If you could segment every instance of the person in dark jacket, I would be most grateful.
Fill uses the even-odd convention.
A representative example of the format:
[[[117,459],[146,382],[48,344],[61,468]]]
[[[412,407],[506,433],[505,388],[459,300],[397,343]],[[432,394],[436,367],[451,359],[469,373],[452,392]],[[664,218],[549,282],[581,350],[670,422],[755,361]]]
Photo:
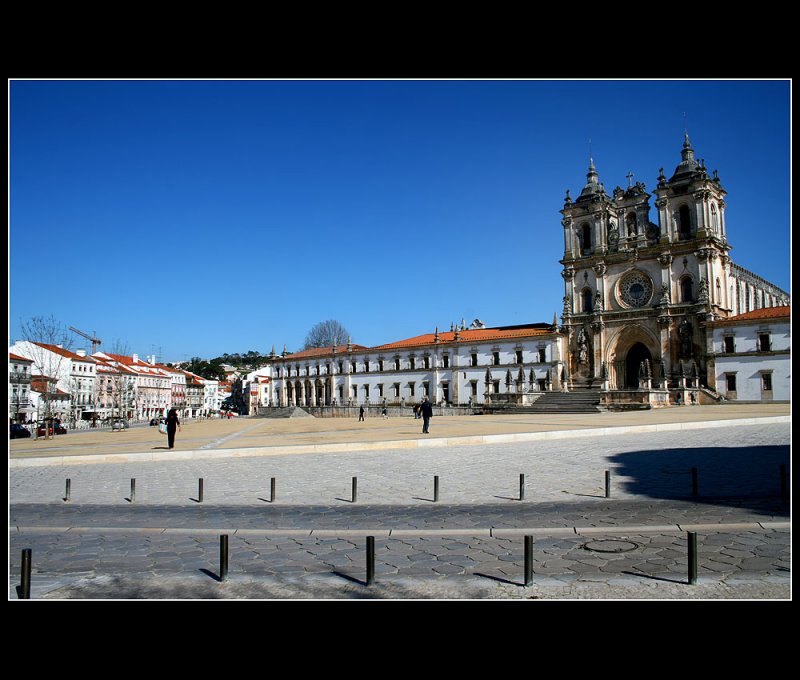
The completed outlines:
[[[429,433],[429,427],[430,419],[432,416],[432,405],[426,397],[420,407],[420,412],[423,419],[423,426],[422,433]]]
[[[365,413],[364,408],[365,407],[361,406],[359,412],[359,422],[365,420]]]
[[[167,417],[167,425],[168,445],[170,449],[174,448],[176,430],[181,430],[181,427],[176,408],[173,408],[169,410]]]

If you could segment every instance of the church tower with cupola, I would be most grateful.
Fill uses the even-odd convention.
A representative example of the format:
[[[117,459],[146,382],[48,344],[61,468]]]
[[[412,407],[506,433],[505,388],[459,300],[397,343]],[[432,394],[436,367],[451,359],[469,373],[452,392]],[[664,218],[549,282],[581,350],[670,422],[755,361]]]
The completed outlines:
[[[565,380],[572,388],[593,387],[617,393],[638,392],[645,387],[667,400],[670,390],[713,388],[705,374],[710,346],[706,336],[706,323],[746,311],[741,300],[752,308],[788,304],[788,293],[731,263],[725,218],[725,192],[716,171],[709,175],[703,160],[697,159],[687,133],[681,152],[681,160],[668,180],[661,168],[653,195],[628,172],[626,189],[618,186],[608,195],[593,160],[590,162],[586,185],[574,201],[568,191],[563,205],[564,255],[561,261],[565,286],[562,327],[569,352]],[[650,199],[657,209],[657,224],[650,221]]]

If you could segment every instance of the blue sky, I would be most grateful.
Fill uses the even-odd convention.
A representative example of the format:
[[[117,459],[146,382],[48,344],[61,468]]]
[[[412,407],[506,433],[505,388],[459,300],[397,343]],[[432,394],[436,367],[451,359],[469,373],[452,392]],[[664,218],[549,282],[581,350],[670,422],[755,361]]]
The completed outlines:
[[[563,237],[560,212],[567,188],[575,198],[585,183],[590,151],[606,190],[626,185],[629,171],[652,192],[661,166],[668,177],[679,162],[685,128],[697,155],[718,172],[727,196],[726,221],[733,262],[790,291],[790,82],[786,80],[649,81],[521,80],[11,80],[9,84],[9,338],[18,340],[20,321],[43,315],[99,336],[107,349],[114,343],[170,361],[248,351],[298,350],[311,326],[325,319],[341,320],[359,345],[383,344],[479,317],[491,326],[550,321],[561,312]]]

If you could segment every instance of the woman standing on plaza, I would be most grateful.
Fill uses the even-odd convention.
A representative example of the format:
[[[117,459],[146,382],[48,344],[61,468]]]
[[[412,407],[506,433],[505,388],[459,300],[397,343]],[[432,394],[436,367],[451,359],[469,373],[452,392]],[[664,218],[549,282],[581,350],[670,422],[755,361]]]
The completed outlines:
[[[167,417],[167,425],[168,445],[170,449],[174,448],[176,430],[181,430],[181,427],[176,408],[173,408],[169,410]]]

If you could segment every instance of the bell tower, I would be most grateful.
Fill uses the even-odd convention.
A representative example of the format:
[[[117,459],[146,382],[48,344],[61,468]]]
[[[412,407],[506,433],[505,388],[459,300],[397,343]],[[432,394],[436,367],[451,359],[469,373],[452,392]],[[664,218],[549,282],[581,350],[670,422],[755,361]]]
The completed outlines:
[[[573,201],[568,190],[564,200],[562,225],[564,229],[564,256],[560,262],[563,266],[562,275],[565,285],[562,318],[570,355],[568,374],[571,382],[590,383],[600,375],[602,341],[592,324],[596,321],[595,312],[602,313],[606,293],[606,256],[613,247],[613,239],[617,229],[617,218],[613,202],[600,181],[594,162],[590,157],[587,181],[579,196]]]
[[[726,195],[716,171],[709,176],[703,159],[697,160],[687,132],[681,152],[681,161],[668,180],[660,169],[655,195],[661,229],[660,244],[672,257],[670,296],[677,303],[701,302],[708,307],[697,316],[704,321],[727,316],[734,307],[728,292],[730,288],[728,283],[731,246],[728,242],[725,219]]]

